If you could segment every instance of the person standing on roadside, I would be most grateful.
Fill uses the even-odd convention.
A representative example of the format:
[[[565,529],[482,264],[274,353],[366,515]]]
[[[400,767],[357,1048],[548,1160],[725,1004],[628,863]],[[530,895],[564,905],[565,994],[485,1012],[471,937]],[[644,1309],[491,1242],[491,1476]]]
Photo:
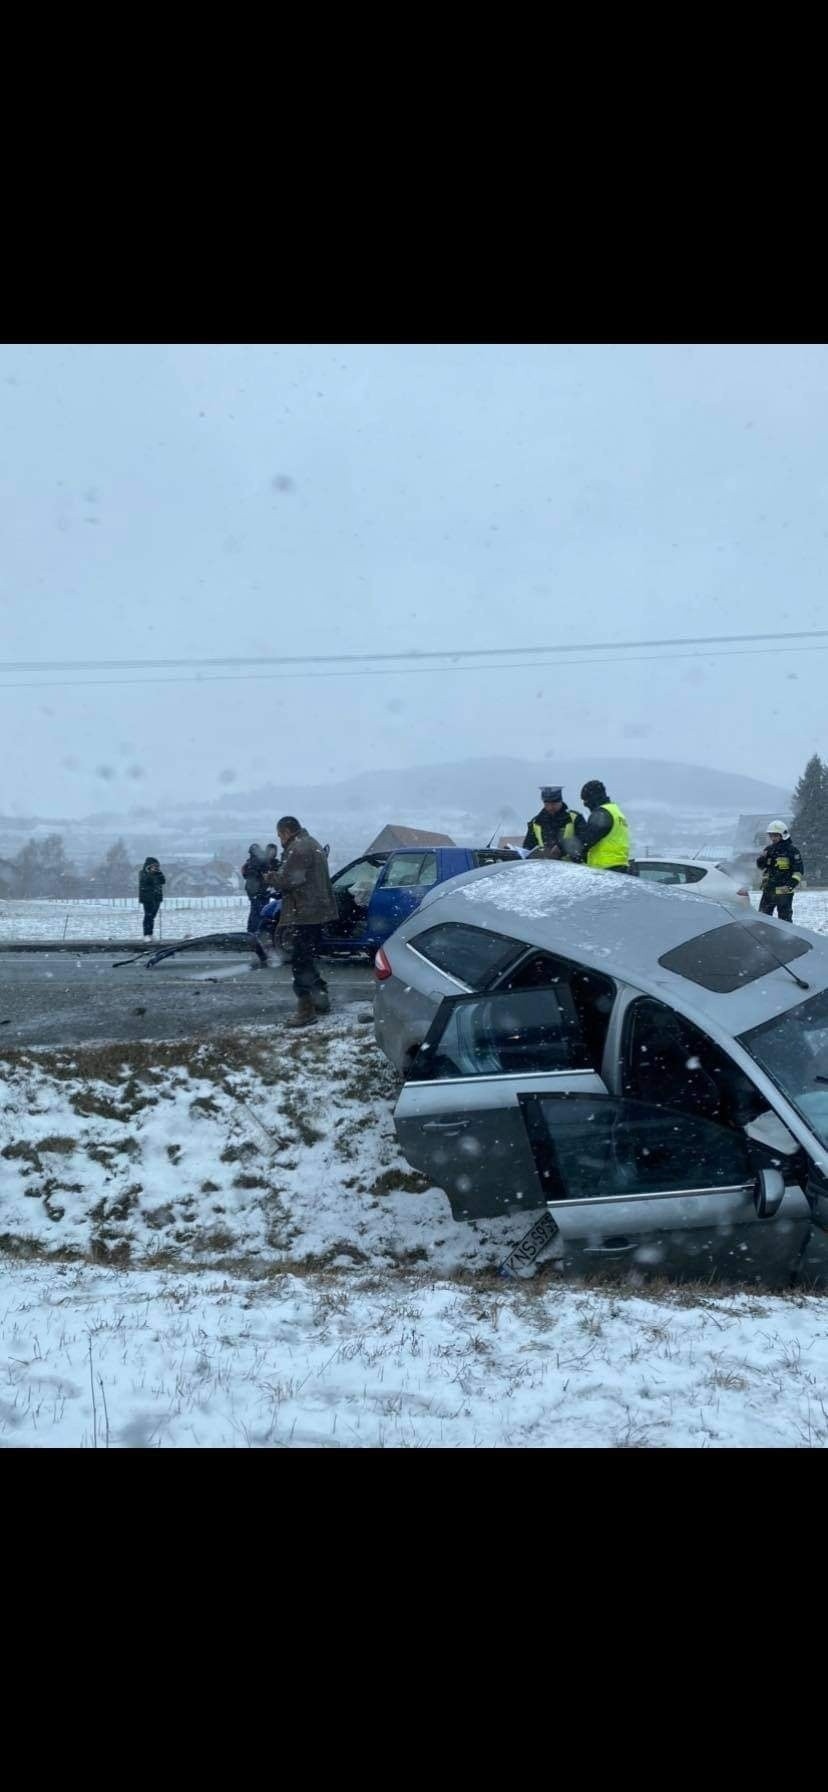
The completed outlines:
[[[302,1026],[314,1023],[318,1015],[330,1012],[330,1001],[326,983],[319,973],[317,961],[323,925],[337,918],[338,912],[324,849],[293,816],[283,816],[277,824],[277,832],[283,851],[278,868],[270,874],[281,891],[282,905],[277,932],[290,938],[293,987],[298,1003],[297,1011],[286,1023],[291,1026]]]
[[[258,932],[261,910],[267,898],[265,875],[267,867],[266,856],[259,843],[254,843],[249,846],[248,856],[241,870],[250,904],[247,926],[247,931],[254,934]]]
[[[541,788],[542,809],[529,821],[523,843],[523,850],[541,856],[549,853],[551,849],[560,849],[564,838],[570,839],[575,835],[577,823],[584,823],[584,817],[577,811],[568,810],[564,805],[562,786],[546,786]],[[556,850],[552,856],[560,856],[560,852]]]
[[[163,899],[163,890],[166,879],[157,858],[147,856],[139,874],[139,901],[143,908],[143,936],[149,939],[153,937],[155,919]]]
[[[630,829],[626,817],[618,805],[612,802],[602,781],[594,779],[586,782],[581,792],[581,798],[589,812],[588,820],[579,819],[574,828],[574,836],[563,839],[562,844],[565,854],[592,868],[629,872],[631,853]]]
[[[804,866],[800,851],[793,843],[785,823],[780,820],[770,822],[768,829],[769,844],[757,858],[756,863],[763,873],[759,909],[762,914],[773,916],[775,910],[779,919],[792,922],[793,897],[804,877]]]

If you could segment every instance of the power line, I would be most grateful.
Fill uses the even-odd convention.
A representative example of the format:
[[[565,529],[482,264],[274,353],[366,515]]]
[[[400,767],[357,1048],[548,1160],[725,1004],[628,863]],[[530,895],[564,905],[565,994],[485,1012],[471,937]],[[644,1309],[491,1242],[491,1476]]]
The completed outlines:
[[[334,654],[227,656],[204,658],[189,656],[174,658],[97,660],[83,659],[47,661],[0,661],[0,670],[11,672],[146,670],[172,670],[202,666],[206,668],[281,665],[364,664],[378,662],[429,662],[437,660],[478,660],[513,655],[568,654],[578,652],[625,652],[632,649],[730,645],[753,641],[780,642],[788,640],[804,641],[828,638],[828,629],[708,636],[658,638],[632,641],[596,641],[470,649],[382,651]]]
[[[602,664],[630,664],[707,659],[739,658],[804,652],[804,647],[791,646],[698,653],[629,655],[620,662],[616,656],[592,656],[561,662],[555,659],[505,662],[485,665],[419,666],[381,668],[371,667],[346,671],[208,675],[160,678],[65,680],[0,682],[0,690],[61,690],[71,688],[102,688],[180,685],[187,684],[209,685],[215,682],[271,682],[374,677],[382,678],[465,673],[510,672],[520,669],[539,671],[546,669],[560,670],[574,666]],[[811,653],[828,652],[827,646],[810,648]]]

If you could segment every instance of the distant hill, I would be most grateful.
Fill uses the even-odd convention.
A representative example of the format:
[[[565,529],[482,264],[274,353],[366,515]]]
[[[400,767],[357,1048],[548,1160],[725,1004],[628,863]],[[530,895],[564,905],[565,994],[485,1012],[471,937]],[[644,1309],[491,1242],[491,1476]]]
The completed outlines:
[[[218,854],[238,867],[251,840],[272,840],[277,816],[293,812],[331,848],[332,863],[340,865],[359,855],[386,824],[444,833],[461,844],[482,845],[501,834],[520,834],[540,803],[539,788],[545,782],[562,782],[567,799],[575,806],[585,778],[600,775],[629,816],[637,852],[728,852],[733,844],[740,813],[790,813],[790,792],[782,787],[739,774],[684,763],[596,756],[590,760],[525,761],[500,756],[391,771],[382,769],[323,784],[270,783],[248,791],[226,792],[216,799],[58,819],[0,817],[0,856],[11,857],[31,834],[62,833],[69,856],[88,869],[119,836],[137,864],[149,850],[170,861],[187,853]]]
[[[539,787],[545,782],[561,782],[570,801],[576,804],[581,785],[589,777],[601,775],[614,798],[623,803],[656,803],[698,809],[762,810],[790,805],[789,790],[745,775],[682,763],[634,758],[524,762],[516,759],[493,757],[392,771],[376,770],[322,785],[270,783],[248,792],[226,793],[208,803],[181,805],[181,811],[220,813],[224,816],[277,813],[292,810],[312,816],[313,810],[354,812],[366,808],[387,810],[389,819],[403,821],[409,813],[434,807],[463,811],[513,809],[522,817],[539,805]]]

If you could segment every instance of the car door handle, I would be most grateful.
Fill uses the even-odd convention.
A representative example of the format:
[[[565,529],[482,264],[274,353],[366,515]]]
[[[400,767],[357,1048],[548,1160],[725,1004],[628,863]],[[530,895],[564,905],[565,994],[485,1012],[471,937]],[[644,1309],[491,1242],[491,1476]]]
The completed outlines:
[[[585,1247],[584,1255],[602,1255],[613,1257],[624,1255],[636,1249],[637,1245],[636,1241],[630,1241],[622,1244],[609,1244],[592,1247]]]
[[[467,1120],[430,1120],[423,1123],[422,1131],[427,1132],[443,1132],[447,1134],[453,1134],[458,1133],[467,1128],[471,1122]]]

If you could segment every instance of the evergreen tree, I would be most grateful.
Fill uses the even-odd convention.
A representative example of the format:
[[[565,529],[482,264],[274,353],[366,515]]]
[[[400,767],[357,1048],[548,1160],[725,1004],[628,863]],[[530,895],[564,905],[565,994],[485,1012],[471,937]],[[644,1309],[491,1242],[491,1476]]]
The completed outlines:
[[[794,815],[791,834],[803,857],[806,879],[813,884],[825,883],[828,879],[828,767],[815,752],[810,758],[794,792]]]

